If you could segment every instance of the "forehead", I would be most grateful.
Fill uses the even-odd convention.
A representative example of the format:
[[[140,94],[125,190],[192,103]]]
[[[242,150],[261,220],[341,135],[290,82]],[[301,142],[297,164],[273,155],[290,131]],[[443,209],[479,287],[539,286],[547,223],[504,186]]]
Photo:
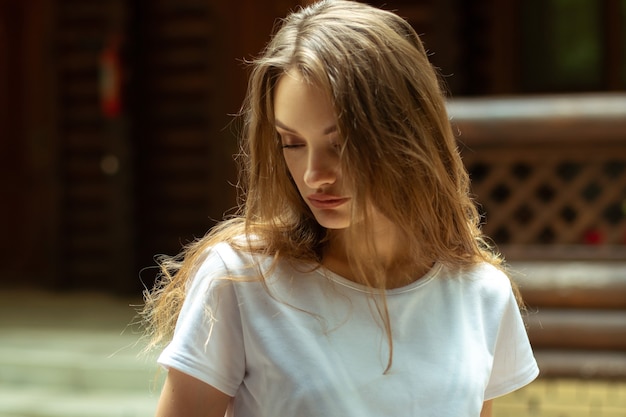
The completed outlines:
[[[336,117],[328,92],[308,81],[299,73],[295,71],[289,71],[282,75],[279,79],[274,90],[273,97],[274,116],[279,126],[293,129],[297,131],[303,130],[312,133],[317,130],[322,130],[336,123]]]

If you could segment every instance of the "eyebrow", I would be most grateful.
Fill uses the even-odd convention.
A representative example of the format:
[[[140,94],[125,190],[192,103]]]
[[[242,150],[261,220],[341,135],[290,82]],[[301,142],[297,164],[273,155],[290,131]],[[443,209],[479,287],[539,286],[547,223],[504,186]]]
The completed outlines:
[[[299,134],[297,131],[287,126],[283,123],[277,119],[275,119],[275,124],[277,127],[290,133]],[[337,131],[338,129],[336,124],[331,126],[330,126],[323,130],[322,134],[325,135],[333,133]]]

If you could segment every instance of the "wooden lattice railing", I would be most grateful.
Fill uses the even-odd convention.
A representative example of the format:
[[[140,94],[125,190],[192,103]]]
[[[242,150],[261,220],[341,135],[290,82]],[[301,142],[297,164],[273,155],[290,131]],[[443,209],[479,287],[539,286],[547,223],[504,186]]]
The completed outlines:
[[[511,264],[529,309],[526,319],[530,339],[544,377],[626,378],[626,94],[496,99],[465,99],[450,103],[450,112],[457,130],[460,148],[472,179],[475,198],[485,218],[484,231],[490,235]]]
[[[464,160],[472,178],[473,192],[484,216],[484,230],[508,257],[521,258],[626,258],[626,95],[586,95],[505,99],[501,98],[488,98],[455,100],[448,105],[456,129]]]

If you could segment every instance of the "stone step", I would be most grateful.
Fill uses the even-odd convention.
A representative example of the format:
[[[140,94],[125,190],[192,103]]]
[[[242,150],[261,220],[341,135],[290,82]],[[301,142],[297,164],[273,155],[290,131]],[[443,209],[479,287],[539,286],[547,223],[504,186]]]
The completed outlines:
[[[0,343],[0,417],[142,417],[154,415],[164,372],[157,374],[157,368],[152,357],[138,357],[140,347],[133,342],[136,337],[123,337],[115,333],[94,331],[90,332],[56,329],[47,330],[19,329],[9,332],[4,329]]]
[[[139,327],[131,323],[136,322],[136,309],[141,300],[132,300],[92,293],[49,293],[23,290],[0,292],[0,383],[6,386],[59,387],[81,391],[111,390],[116,391],[147,391],[154,380],[157,369],[154,358],[139,356],[143,346]]]
[[[530,310],[525,319],[528,329],[529,337],[535,349],[593,350],[626,351],[626,310],[587,310],[565,309],[552,309],[540,308],[536,311]]]
[[[607,380],[626,381],[626,351],[593,351],[575,350],[541,349],[534,352],[540,369],[542,378],[570,378],[587,380],[591,379],[598,380]]]
[[[141,356],[142,343],[140,332],[131,325],[136,314],[131,304],[137,302],[95,294],[54,294],[26,291],[0,293],[0,417],[142,417],[154,415],[162,380],[166,374],[157,375],[158,368],[152,356]]]
[[[626,262],[618,261],[593,262],[589,261],[535,261],[533,262],[518,262],[511,265],[511,276],[519,285],[526,304],[532,307],[554,308],[626,310]]]
[[[48,387],[17,387],[0,384],[0,417],[146,417],[155,415],[158,394],[148,391],[142,392],[134,391],[128,392],[118,391],[114,392],[96,391],[91,392],[68,390],[63,387],[59,387],[55,389]]]
[[[70,390],[85,391],[148,391],[155,382],[158,370],[153,357],[140,357],[140,347],[137,343],[138,336],[130,335],[126,336],[104,331],[84,331],[61,329],[3,329],[0,347],[0,384],[15,386],[44,387],[63,387]]]

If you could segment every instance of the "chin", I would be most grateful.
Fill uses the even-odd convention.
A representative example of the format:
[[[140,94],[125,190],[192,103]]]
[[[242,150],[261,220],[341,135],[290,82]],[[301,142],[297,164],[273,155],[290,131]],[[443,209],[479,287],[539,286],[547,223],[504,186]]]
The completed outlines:
[[[316,214],[315,217],[319,225],[327,229],[336,230],[345,229],[349,227],[351,223],[350,219],[346,216],[338,216],[330,215],[332,216],[321,214]]]

